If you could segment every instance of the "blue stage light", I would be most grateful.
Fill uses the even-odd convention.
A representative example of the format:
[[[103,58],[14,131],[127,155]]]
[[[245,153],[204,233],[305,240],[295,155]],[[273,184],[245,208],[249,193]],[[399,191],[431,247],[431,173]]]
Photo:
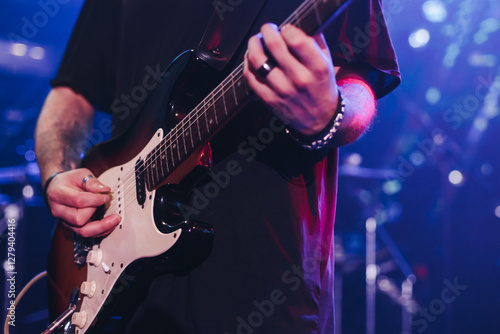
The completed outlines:
[[[447,10],[445,5],[442,1],[436,0],[430,0],[423,3],[422,8],[424,16],[428,21],[435,23],[442,22],[446,19],[447,15]]]

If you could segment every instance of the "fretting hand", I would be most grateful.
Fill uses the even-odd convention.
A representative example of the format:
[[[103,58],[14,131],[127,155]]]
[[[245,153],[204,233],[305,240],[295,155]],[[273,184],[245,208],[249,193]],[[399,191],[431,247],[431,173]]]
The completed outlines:
[[[274,24],[264,24],[261,29],[261,33],[250,38],[246,57],[244,74],[250,86],[261,99],[271,107],[287,126],[306,135],[316,134],[328,125],[334,115],[338,101],[338,90],[336,82],[335,72],[330,53],[323,36],[310,37],[301,30],[289,24],[284,26],[280,32]],[[258,69],[269,60],[262,46],[261,37],[277,65],[268,71]],[[265,77],[260,73],[264,73]]]

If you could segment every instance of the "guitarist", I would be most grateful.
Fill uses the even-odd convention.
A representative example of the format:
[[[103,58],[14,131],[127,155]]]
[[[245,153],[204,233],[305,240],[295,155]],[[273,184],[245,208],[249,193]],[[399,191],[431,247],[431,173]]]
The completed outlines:
[[[400,81],[398,66],[382,13],[380,0],[356,0],[327,28],[328,46],[322,34],[310,38],[297,28],[287,24],[280,32],[271,22],[280,23],[301,4],[300,0],[267,0],[249,30],[249,38],[237,51],[228,67],[233,67],[244,61],[244,74],[249,86],[259,98],[248,105],[211,141],[214,164],[208,182],[200,183],[185,215],[213,224],[216,233],[213,252],[205,262],[186,275],[165,274],[155,279],[141,305],[130,305],[135,311],[128,327],[119,332],[138,333],[334,333],[333,280],[334,274],[333,231],[336,197],[337,147],[354,141],[368,128],[375,115],[375,101],[395,88]],[[84,4],[52,88],[44,104],[36,129],[36,153],[50,211],[67,227],[83,237],[106,236],[120,223],[119,215],[111,215],[95,221],[90,220],[94,211],[108,200],[110,188],[91,175],[92,171],[79,167],[81,150],[89,146],[95,109],[112,114],[112,126],[104,121],[95,125],[94,135],[111,133],[117,137],[136,119],[164,69],[178,54],[197,45],[215,8],[223,16],[229,16],[242,1],[215,1],[87,0]]]

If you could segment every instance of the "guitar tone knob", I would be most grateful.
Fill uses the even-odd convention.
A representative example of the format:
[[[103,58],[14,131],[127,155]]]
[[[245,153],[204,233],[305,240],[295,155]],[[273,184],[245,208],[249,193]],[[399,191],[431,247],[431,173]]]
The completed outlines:
[[[73,325],[74,325],[80,328],[80,329],[84,327],[87,320],[87,313],[84,311],[80,312],[77,312],[73,313],[71,321]]]
[[[96,290],[96,282],[94,281],[83,281],[80,288],[81,293],[85,295],[90,298],[92,298]]]
[[[99,249],[95,251],[89,251],[87,255],[87,263],[89,263],[91,265],[98,266],[101,264],[103,255],[102,256],[102,251]]]

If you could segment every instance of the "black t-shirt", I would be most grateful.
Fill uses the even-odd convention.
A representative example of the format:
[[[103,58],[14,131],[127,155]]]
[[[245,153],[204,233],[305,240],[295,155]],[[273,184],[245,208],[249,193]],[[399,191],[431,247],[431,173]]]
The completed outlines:
[[[264,105],[256,101],[243,111],[211,141],[214,163],[210,182],[200,185],[196,190],[199,211],[193,217],[212,224],[216,230],[214,251],[205,262],[186,276],[164,275],[155,280],[146,299],[137,309],[127,333],[333,333],[333,277],[334,273],[333,230],[335,211],[337,170],[337,150],[333,148],[311,152],[300,147],[282,131],[268,131],[280,128]],[[197,47],[214,9],[213,1],[90,0],[85,3],[56,78],[51,82],[55,86],[67,86],[80,93],[99,109],[113,114],[114,134],[120,133],[132,123],[146,100],[148,80],[163,70],[180,52]],[[359,66],[369,70],[368,81],[379,98],[399,84],[398,65],[383,18],[380,2],[375,0],[357,0],[327,30],[326,35],[335,65]],[[281,23],[302,1],[268,0],[250,30],[253,35],[264,22]],[[222,185],[216,181],[221,173],[236,168],[238,172]],[[235,55],[235,66],[241,60],[245,49],[244,44]]]

